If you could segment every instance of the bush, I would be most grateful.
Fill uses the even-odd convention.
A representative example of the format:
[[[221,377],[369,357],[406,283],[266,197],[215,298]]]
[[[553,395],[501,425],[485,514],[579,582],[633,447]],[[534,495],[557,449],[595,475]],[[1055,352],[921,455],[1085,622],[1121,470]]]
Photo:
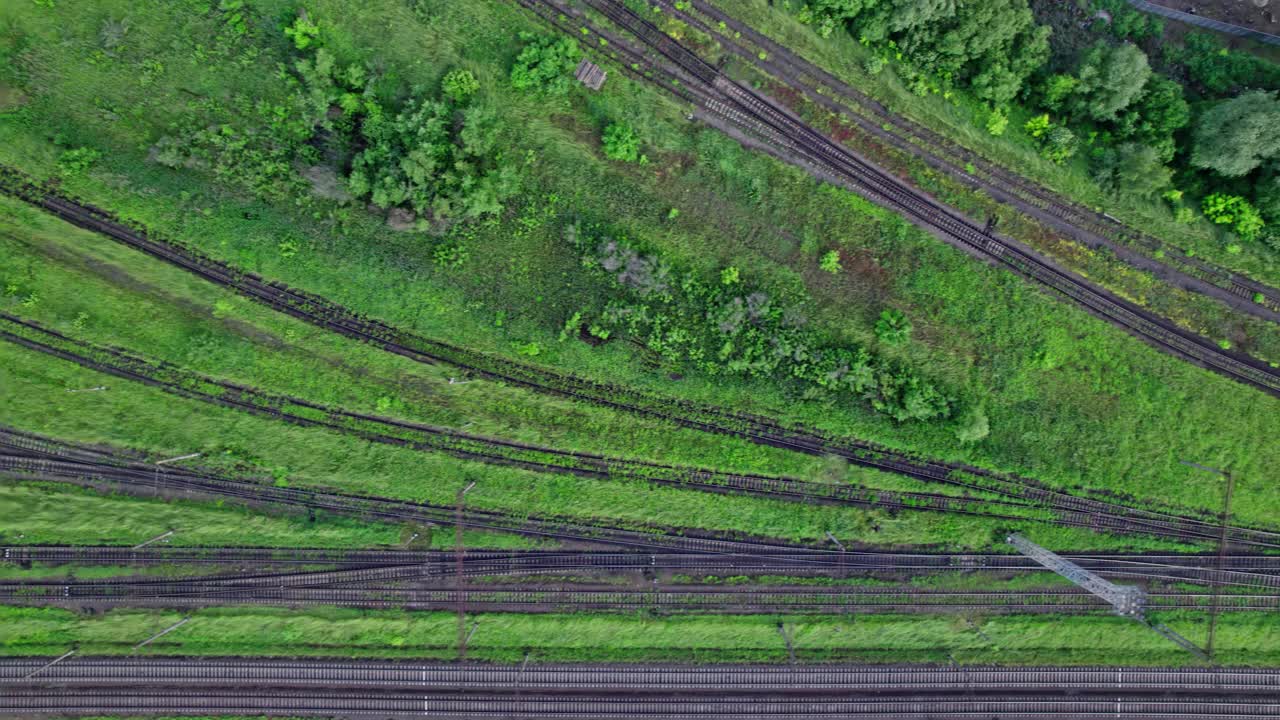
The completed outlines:
[[[1048,114],[1046,113],[1029,119],[1024,125],[1024,129],[1032,138],[1039,139],[1046,135],[1053,127]]]
[[[604,153],[606,157],[612,160],[624,162],[637,162],[639,158],[639,139],[631,127],[622,123],[612,123],[605,129],[602,139]]]
[[[1248,240],[1257,239],[1265,224],[1262,217],[1256,209],[1242,197],[1215,193],[1205,197],[1202,203],[1202,210],[1206,218],[1217,224],[1229,225],[1242,238]]]
[[[989,420],[982,407],[975,406],[965,413],[957,424],[955,436],[963,444],[973,443],[983,439],[989,435],[990,429]]]
[[[1003,135],[1007,128],[1009,120],[1007,114],[999,108],[993,108],[989,114],[986,123],[986,128],[989,134],[993,136],[999,136]]]
[[[511,71],[511,80],[513,88],[556,94],[565,94],[572,86],[571,75],[582,53],[575,39],[552,36],[539,38],[528,33],[521,33],[520,38],[529,43],[519,54]]]
[[[284,29],[284,34],[293,41],[296,50],[305,50],[311,47],[318,38],[320,30],[318,24],[310,20],[305,10],[301,10],[292,25]]]
[[[446,74],[442,80],[442,93],[456,103],[463,103],[472,95],[479,90],[479,82],[471,71],[463,69],[457,69]]]
[[[883,311],[876,323],[874,330],[877,338],[882,342],[889,344],[897,344],[907,340],[912,330],[912,325],[904,314],[899,310],[891,308]]]
[[[1075,155],[1078,145],[1078,140],[1072,131],[1067,128],[1058,126],[1051,129],[1042,138],[1040,154],[1051,161],[1060,164]]]
[[[84,147],[64,151],[60,156],[57,163],[60,174],[67,176],[71,176],[79,174],[90,167],[101,157],[101,153],[91,148]]]
[[[793,382],[801,386],[805,397],[870,401],[873,407],[898,421],[944,418],[949,415],[951,399],[909,369],[877,357],[861,347],[827,347],[816,334],[805,328],[800,308],[748,284],[739,276],[727,284],[725,270],[709,279],[676,270],[659,257],[643,255],[622,242],[610,239],[592,240],[579,233],[573,241],[584,255],[584,265],[607,274],[618,291],[590,324],[590,332],[600,338],[623,332],[667,362],[685,364],[710,375],[725,375]]]
[[[830,250],[822,256],[819,262],[820,269],[831,274],[838,274],[842,269],[838,250]]]

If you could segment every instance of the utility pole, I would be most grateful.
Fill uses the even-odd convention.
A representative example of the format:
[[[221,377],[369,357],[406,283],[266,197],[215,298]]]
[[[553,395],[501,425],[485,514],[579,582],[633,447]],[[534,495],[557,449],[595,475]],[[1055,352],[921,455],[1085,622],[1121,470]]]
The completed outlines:
[[[465,606],[466,594],[464,576],[463,509],[466,495],[477,483],[473,481],[458,492],[456,496],[455,527],[455,589],[457,597],[457,624],[459,661],[465,660],[466,654],[466,647],[469,636],[465,627]]]
[[[1200,470],[1220,475],[1226,479],[1223,511],[1221,515],[1221,528],[1214,580],[1213,598],[1210,610],[1210,621],[1205,650],[1205,654],[1212,660],[1215,652],[1216,627],[1220,611],[1221,591],[1224,584],[1224,568],[1228,539],[1232,500],[1234,488],[1234,476],[1228,471],[1210,467],[1180,459],[1180,463]]]

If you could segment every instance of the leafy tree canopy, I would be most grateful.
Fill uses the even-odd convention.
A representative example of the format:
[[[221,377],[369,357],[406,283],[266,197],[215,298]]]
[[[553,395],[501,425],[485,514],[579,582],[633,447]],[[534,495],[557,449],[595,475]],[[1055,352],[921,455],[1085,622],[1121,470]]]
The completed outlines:
[[[1236,177],[1248,174],[1270,158],[1280,157],[1280,102],[1274,93],[1255,91],[1216,104],[1199,118],[1195,126],[1191,162],[1198,167],[1207,168],[1229,177]]]
[[[1076,89],[1076,112],[1098,120],[1105,121],[1114,119],[1118,112],[1126,108],[1138,98],[1151,75],[1151,71],[1147,57],[1138,47],[1128,44],[1110,47],[1099,44],[1087,51],[1081,59],[1077,74],[1078,82]]]

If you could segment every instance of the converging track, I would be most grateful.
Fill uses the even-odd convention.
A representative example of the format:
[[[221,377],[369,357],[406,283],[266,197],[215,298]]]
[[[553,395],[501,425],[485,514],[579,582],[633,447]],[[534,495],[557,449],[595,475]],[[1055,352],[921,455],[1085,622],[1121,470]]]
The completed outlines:
[[[275,283],[271,283],[173,243],[164,241],[120,224],[108,212],[74,201],[36,183],[12,168],[0,166],[0,190],[39,206],[72,223],[100,233],[304,321],[421,362],[446,362],[486,378],[627,412],[662,419],[684,427],[747,439],[753,442],[809,454],[835,455],[858,465],[901,474],[929,482],[940,482],[1027,500],[1040,505],[1083,514],[1077,519],[1092,522],[1101,513],[1156,518],[1170,515],[1055,491],[1036,481],[966,465],[927,460],[855,439],[839,438],[811,428],[783,424],[775,419],[685,400],[648,394],[630,388],[607,384],[431,340],[364,317],[329,300]],[[1159,501],[1142,500],[1144,506],[1159,507]]]
[[[361,513],[364,509],[380,503],[394,518],[403,511],[427,521],[447,511],[443,506],[417,505],[387,498],[349,496],[290,488],[281,489],[258,482],[195,473],[172,467],[161,473],[154,467],[135,459],[107,454],[95,458],[83,448],[69,455],[58,448],[73,446],[0,428],[0,473],[102,484],[108,481],[137,492],[148,490],[158,494],[162,477],[167,490],[218,495],[234,495],[262,503],[280,502],[328,509],[345,507],[347,512]],[[1084,516],[1040,517],[1033,515],[999,516],[971,509],[961,514],[1001,517],[1012,525],[1039,522],[1096,530],[1150,535],[1194,543],[1214,539],[1222,530],[1182,518],[1171,520],[1137,520],[1100,514]],[[1261,548],[1280,546],[1275,532],[1247,528],[1228,528],[1228,535],[1239,544]],[[588,533],[585,537],[615,536],[615,530]],[[882,504],[869,506],[895,510],[909,508]],[[649,546],[658,539],[651,536],[648,542],[624,544]],[[508,521],[508,527],[525,528],[525,523]],[[947,504],[964,498],[942,497]],[[616,537],[630,537],[643,534],[627,532]],[[683,530],[679,532],[695,535],[696,531]]]
[[[492,550],[468,549],[461,561],[463,575],[485,577],[574,573],[625,573],[666,571],[721,576],[767,575],[841,577],[887,577],[983,572],[1006,574],[1044,573],[1043,566],[1022,555],[850,551],[842,552],[776,549],[768,554],[717,554],[644,551]],[[337,570],[387,570],[393,574],[411,568],[403,576],[446,577],[457,573],[457,554],[450,550],[345,550],[310,548],[147,547],[101,546],[94,547],[14,546],[0,550],[0,561],[26,566],[41,565],[149,566],[158,564],[272,568],[295,566],[332,566]],[[1226,555],[1219,572],[1216,555],[1108,554],[1062,554],[1082,567],[1105,576],[1280,590],[1280,555]],[[331,571],[309,573],[313,581]],[[205,579],[224,580],[227,575],[215,575]],[[239,577],[255,577],[240,571]]]

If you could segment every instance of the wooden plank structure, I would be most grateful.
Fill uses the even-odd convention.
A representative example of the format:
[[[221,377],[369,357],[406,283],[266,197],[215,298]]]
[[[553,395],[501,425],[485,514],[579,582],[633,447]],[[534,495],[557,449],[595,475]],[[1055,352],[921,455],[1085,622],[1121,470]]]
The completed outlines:
[[[574,76],[581,82],[589,88],[593,90],[600,90],[604,83],[607,77],[607,72],[584,58],[578,65]]]

